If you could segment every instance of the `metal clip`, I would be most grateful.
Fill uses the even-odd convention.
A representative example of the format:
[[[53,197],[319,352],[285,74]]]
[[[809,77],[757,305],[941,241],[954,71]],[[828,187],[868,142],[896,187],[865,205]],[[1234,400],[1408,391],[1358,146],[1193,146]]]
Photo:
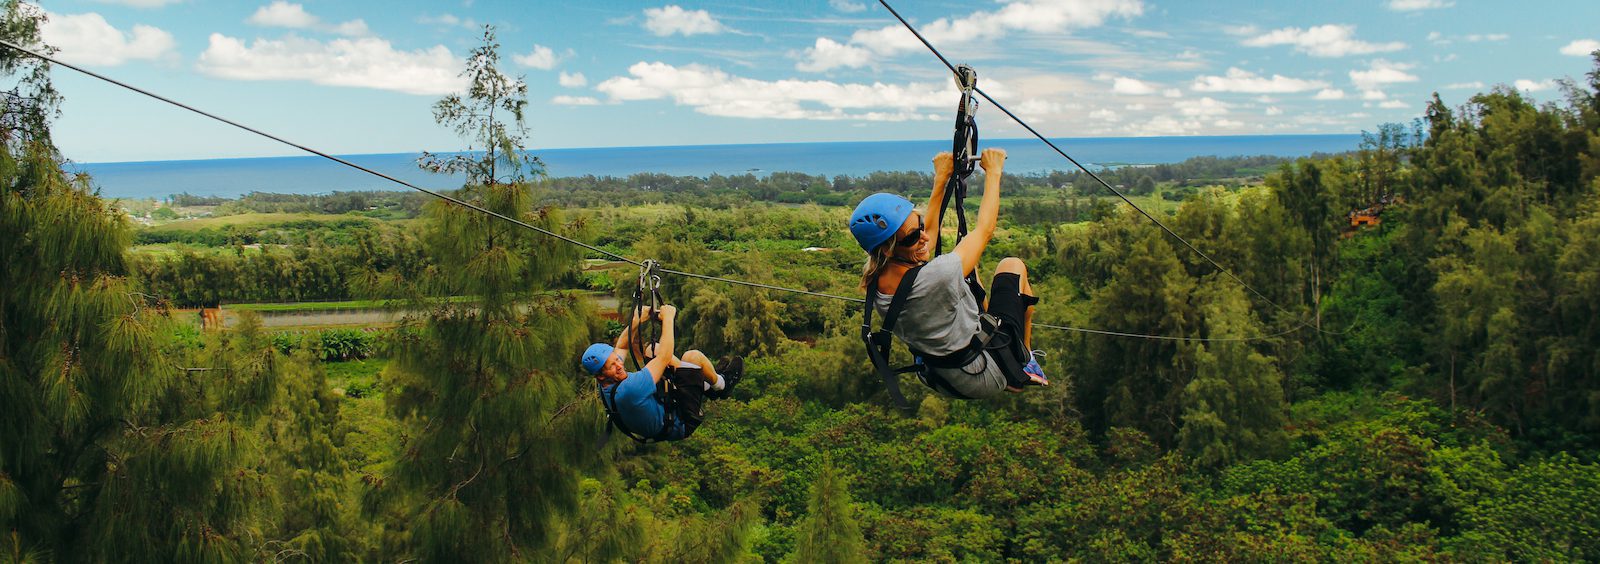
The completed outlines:
[[[956,75],[955,79],[958,87],[964,95],[969,96],[976,87],[977,75],[976,70],[965,64],[956,66]]]

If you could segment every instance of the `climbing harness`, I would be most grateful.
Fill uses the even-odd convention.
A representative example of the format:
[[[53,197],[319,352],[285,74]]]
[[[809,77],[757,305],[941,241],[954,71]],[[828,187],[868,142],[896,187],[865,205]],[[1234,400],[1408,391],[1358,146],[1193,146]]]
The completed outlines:
[[[677,439],[687,438],[703,422],[703,399],[691,403],[685,396],[689,393],[679,384],[679,380],[698,378],[698,368],[679,367],[664,375],[657,384],[653,395],[663,408],[663,420],[661,430],[656,436],[645,436],[627,427],[617,413],[615,403],[616,392],[622,383],[613,384],[608,391],[603,387],[598,388],[607,419],[606,432],[598,439],[597,449],[604,447],[614,430],[641,444],[667,441],[674,430],[681,423],[684,430],[683,436]]]

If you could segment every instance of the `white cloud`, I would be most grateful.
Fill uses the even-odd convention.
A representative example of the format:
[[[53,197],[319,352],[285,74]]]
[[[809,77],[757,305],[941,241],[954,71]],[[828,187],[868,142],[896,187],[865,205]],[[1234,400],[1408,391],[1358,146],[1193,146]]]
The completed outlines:
[[[1174,88],[1163,90],[1162,95],[1167,98],[1177,98],[1182,97],[1182,93],[1180,89]]]
[[[213,32],[209,39],[209,47],[198,57],[197,68],[208,75],[235,80],[293,80],[333,86],[364,87],[422,95],[438,95],[462,90],[466,82],[458,76],[460,60],[442,45],[423,50],[401,51],[394,49],[388,41],[376,38],[341,38],[326,42],[290,36],[280,40],[257,39],[247,45],[242,40]]]
[[[1245,40],[1241,43],[1246,46],[1261,47],[1284,45],[1293,46],[1295,50],[1312,56],[1329,58],[1402,50],[1407,46],[1402,42],[1370,43],[1354,39],[1355,27],[1350,25],[1340,25],[1328,24],[1305,29],[1297,28],[1284,28]]]
[[[1346,97],[1345,91],[1338,89],[1328,88],[1320,91],[1312,98],[1316,100],[1340,100]]]
[[[1387,8],[1393,11],[1416,11],[1420,10],[1444,8],[1453,6],[1455,2],[1447,0],[1391,0],[1386,4]]]
[[[1204,97],[1198,100],[1185,100],[1174,103],[1174,107],[1180,111],[1184,116],[1197,117],[1219,116],[1228,114],[1231,105],[1208,97]]]
[[[1411,107],[1408,103],[1398,100],[1389,100],[1380,103],[1378,107],[1385,109],[1403,109]]]
[[[1230,68],[1224,76],[1197,76],[1190,89],[1201,92],[1228,92],[1261,94],[1270,93],[1294,93],[1314,90],[1328,86],[1326,82],[1291,78],[1280,75],[1274,75],[1269,79],[1238,68]]]
[[[813,47],[806,50],[803,59],[797,65],[798,70],[809,72],[820,72],[839,67],[855,68],[865,66],[870,63],[872,54],[868,49],[856,46],[842,44],[827,38],[818,38]]]
[[[1480,81],[1471,81],[1473,82],[1454,83],[1444,86],[1444,89],[1451,90],[1479,90],[1485,87],[1484,83]]]
[[[179,2],[183,0],[96,0],[101,3],[121,5],[137,8],[155,8]]]
[[[1358,88],[1365,90],[1371,90],[1378,89],[1388,84],[1412,82],[1419,81],[1418,77],[1404,72],[1414,67],[1414,65],[1387,61],[1382,59],[1370,61],[1368,70],[1356,71],[1349,71],[1349,77]]]
[[[1139,96],[1152,94],[1158,91],[1156,87],[1148,83],[1133,78],[1125,77],[1106,77],[1113,81],[1112,92],[1118,94]]]
[[[1146,109],[1146,104],[1134,103],[1136,104],[1128,104],[1124,106],[1124,109],[1131,111],[1142,111]]]
[[[250,24],[265,27],[275,27],[322,31],[353,37],[367,36],[370,30],[362,19],[357,19],[337,24],[324,24],[321,19],[305,11],[302,5],[279,0],[274,0],[271,4],[259,8],[245,21]]]
[[[474,19],[468,18],[464,19],[454,15],[446,13],[435,16],[424,15],[417,18],[416,22],[428,25],[437,25],[447,27],[458,27],[470,29],[476,29],[480,26]]]
[[[1089,114],[1089,118],[1107,121],[1117,121],[1121,118],[1115,111],[1107,109],[1101,109],[1093,111]]]
[[[1132,133],[1136,136],[1170,136],[1190,134],[1199,130],[1203,127],[1200,122],[1193,120],[1180,121],[1169,116],[1157,116],[1142,124],[1135,125],[1132,129]]]
[[[1275,98],[1267,95],[1263,95],[1256,98],[1255,97],[1255,101],[1265,104],[1273,104],[1279,101]]]
[[[1268,116],[1277,116],[1282,114],[1283,112],[1281,109],[1275,106],[1267,108],[1264,113]]]
[[[1464,37],[1468,42],[1497,42],[1509,39],[1509,34],[1472,34]]]
[[[574,106],[589,106],[600,105],[601,103],[598,99],[591,97],[584,96],[580,97],[576,96],[558,95],[551,99],[551,104]]]
[[[70,15],[48,14],[40,34],[44,42],[59,49],[58,57],[67,62],[97,66],[116,66],[132,60],[157,60],[174,56],[176,43],[171,34],[158,28],[146,25],[134,25],[130,32],[124,32],[109,24],[100,14],[92,13]]]
[[[276,0],[270,4],[259,8],[245,21],[250,24],[268,27],[281,27],[297,29],[309,29],[319,24],[320,20],[304,10],[303,6],[281,0]]]
[[[847,13],[855,13],[864,11],[868,8],[863,4],[846,0],[829,0],[830,6],[839,11]]]
[[[726,27],[715,19],[706,10],[686,10],[676,5],[668,5],[661,8],[649,8],[644,10],[645,20],[644,27],[655,35],[663,37],[678,34],[689,36],[700,34],[714,34],[729,31]]]
[[[1034,98],[1030,98],[1014,106],[1016,112],[1021,116],[1027,117],[1031,116],[1052,115],[1060,114],[1071,108],[1076,106],[1045,100]]]
[[[571,88],[579,88],[587,85],[587,78],[581,73],[574,73],[560,72],[558,78],[558,82],[561,86]]]
[[[1600,49],[1600,41],[1592,39],[1581,39],[1573,41],[1560,49],[1560,53],[1564,55],[1586,57],[1595,51]]]
[[[629,76],[611,77],[594,87],[617,102],[668,99],[703,114],[727,117],[777,119],[887,121],[944,120],[954,87],[949,81],[903,84],[855,84],[816,80],[784,80],[770,81],[734,76],[719,69],[697,65],[675,66],[659,62],[651,63],[639,62],[628,68]]]
[[[551,70],[558,64],[560,59],[551,48],[540,45],[534,45],[529,53],[513,55],[512,60],[517,64],[526,67],[542,70]]]
[[[1219,119],[1214,121],[1213,122],[1213,126],[1221,128],[1238,128],[1243,126],[1243,123],[1235,120],[1223,119]]]
[[[1523,79],[1519,79],[1512,84],[1519,90],[1530,92],[1536,92],[1553,89],[1557,87],[1557,83],[1553,80],[1537,81]]]
[[[921,33],[931,42],[944,48],[953,46],[977,44],[1018,33],[1060,34],[1068,30],[1097,27],[1113,17],[1131,18],[1143,12],[1142,0],[1014,0],[993,11],[974,12],[959,19],[943,18],[918,26]],[[888,57],[924,48],[912,34],[897,23],[876,29],[857,30],[846,43],[829,40],[829,47],[844,46],[865,51],[876,57]],[[834,59],[839,49],[825,50],[823,40],[819,39],[816,47],[806,49],[797,68],[803,71],[818,72],[840,67],[860,67],[869,64],[871,58],[857,55],[842,59]]]
[[[1380,90],[1372,89],[1362,90],[1362,99],[1369,101],[1379,101],[1388,99],[1388,94]]]

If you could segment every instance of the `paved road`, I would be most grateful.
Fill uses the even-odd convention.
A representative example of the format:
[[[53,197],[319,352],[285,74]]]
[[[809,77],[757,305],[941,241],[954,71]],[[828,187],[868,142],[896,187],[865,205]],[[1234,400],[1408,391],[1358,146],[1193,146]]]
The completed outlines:
[[[410,311],[403,309],[390,310],[382,309],[337,309],[335,310],[317,310],[277,312],[269,311],[259,312],[264,327],[275,328],[313,326],[337,326],[341,325],[356,326],[383,325],[396,323]],[[618,299],[610,295],[594,294],[590,297],[597,303],[597,310],[604,312],[615,311],[619,304]],[[225,305],[222,309],[223,325],[229,328],[238,323],[238,312],[229,310]],[[198,321],[200,314],[192,313]]]

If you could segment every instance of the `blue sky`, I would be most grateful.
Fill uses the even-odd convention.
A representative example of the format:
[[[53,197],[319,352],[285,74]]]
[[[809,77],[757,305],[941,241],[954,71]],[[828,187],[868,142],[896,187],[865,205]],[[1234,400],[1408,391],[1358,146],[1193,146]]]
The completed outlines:
[[[529,87],[530,148],[925,139],[946,138],[957,96],[947,71],[875,1],[812,0],[720,2],[356,1],[59,0],[40,4],[50,17],[44,36],[71,62],[326,151],[347,154],[460,149],[464,143],[432,121],[430,106],[440,95],[461,89],[461,63],[487,23],[497,26],[506,72],[523,76]],[[952,60],[976,67],[982,88],[1051,137],[1349,133],[1415,118],[1435,90],[1451,105],[1498,84],[1520,89],[1539,100],[1560,99],[1559,78],[1580,78],[1594,66],[1585,53],[1600,47],[1600,1],[1365,0],[1321,3],[1183,2],[1164,0],[1017,0],[956,2],[901,0],[890,2]],[[66,100],[54,134],[67,157],[84,162],[289,155],[291,150],[60,69],[54,77]],[[978,118],[988,139],[1027,135],[989,107]]]

